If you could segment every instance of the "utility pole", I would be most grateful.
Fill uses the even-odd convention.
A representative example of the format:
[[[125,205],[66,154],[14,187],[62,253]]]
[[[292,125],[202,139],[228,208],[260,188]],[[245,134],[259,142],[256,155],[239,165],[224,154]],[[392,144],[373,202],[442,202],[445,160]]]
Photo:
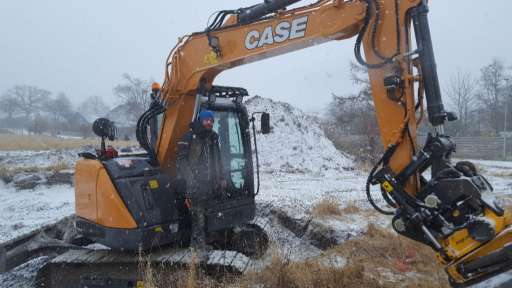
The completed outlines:
[[[506,88],[505,86],[506,91],[505,96],[505,106],[504,125],[504,131],[503,135],[504,137],[503,156],[504,160],[507,160],[507,127],[508,107],[508,102],[510,95],[510,85],[509,83],[511,79],[509,78],[505,78],[506,84]]]

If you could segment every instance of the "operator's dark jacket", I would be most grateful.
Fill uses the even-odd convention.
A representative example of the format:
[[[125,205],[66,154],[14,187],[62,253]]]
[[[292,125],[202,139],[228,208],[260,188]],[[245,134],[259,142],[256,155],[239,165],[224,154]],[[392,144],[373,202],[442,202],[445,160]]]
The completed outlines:
[[[177,169],[178,177],[186,180],[187,184],[187,193],[190,198],[200,200],[205,200],[213,195],[219,188],[221,183],[224,179],[218,136],[216,132],[206,130],[198,120],[190,124],[191,130],[178,142],[177,149]]]

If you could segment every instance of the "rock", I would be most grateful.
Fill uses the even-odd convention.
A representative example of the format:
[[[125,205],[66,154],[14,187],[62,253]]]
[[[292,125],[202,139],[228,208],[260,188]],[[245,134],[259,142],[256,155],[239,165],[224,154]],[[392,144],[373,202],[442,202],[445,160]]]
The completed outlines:
[[[322,250],[326,250],[336,245],[340,244],[337,233],[333,228],[328,226],[321,222],[317,221],[311,221],[311,222],[304,236],[310,241],[310,243],[314,246]]]
[[[352,222],[355,220],[345,219],[339,219],[331,217],[325,218],[317,218],[307,214],[303,214],[293,215],[293,212],[282,208],[273,207],[271,210],[271,214],[276,217],[280,224],[292,232],[296,236],[307,241],[312,245],[321,250],[327,250],[363,233],[368,228],[364,225],[362,225]]]
[[[14,186],[15,184],[16,189],[21,190],[34,189],[35,187],[43,182],[43,178],[36,174],[19,174],[15,176],[14,176],[13,180]]]
[[[271,214],[276,217],[280,224],[289,230],[301,239],[306,232],[308,228],[309,224],[312,218],[307,216],[301,217],[295,217],[291,215],[286,211],[280,208],[275,207],[271,209]]]
[[[8,184],[12,182],[13,180],[13,176],[11,175],[7,175],[0,177],[0,181],[1,180],[6,184]]]
[[[54,172],[50,175],[48,176],[47,183],[48,185],[52,185],[65,184],[73,185],[74,177],[74,171],[70,169],[65,169],[67,170],[62,170]]]
[[[309,240],[312,245],[320,249],[325,250],[331,248],[360,235],[367,230],[367,226],[355,223],[348,218],[344,219],[339,219],[332,217],[334,218],[316,218],[311,221],[304,236],[305,239]]]

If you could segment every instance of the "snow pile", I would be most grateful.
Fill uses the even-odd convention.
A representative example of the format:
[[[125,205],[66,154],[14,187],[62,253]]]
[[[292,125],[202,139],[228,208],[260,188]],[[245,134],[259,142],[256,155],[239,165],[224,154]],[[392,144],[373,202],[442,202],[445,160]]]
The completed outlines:
[[[258,112],[265,112],[270,113],[271,121],[271,133],[266,135],[258,133],[258,149],[260,160],[260,166],[263,173],[273,173],[277,172],[286,173],[312,173],[320,176],[332,172],[339,172],[345,170],[351,170],[353,166],[353,162],[349,156],[338,151],[330,140],[328,140],[319,124],[314,118],[307,115],[300,110],[287,103],[279,102],[257,96],[246,101],[246,103],[249,113]],[[258,120],[256,122],[259,127],[259,117],[256,116]]]
[[[271,133],[266,135],[257,132],[259,159],[260,157],[261,186],[257,201],[262,204],[271,206],[283,210],[286,214],[298,218],[304,218],[316,203],[327,197],[335,199],[344,205],[355,204],[361,207],[366,206],[365,196],[363,191],[366,173],[355,170],[351,157],[336,149],[331,141],[327,139],[317,120],[289,104],[256,96],[246,101],[249,113],[258,112],[266,112],[270,114]],[[259,127],[259,119],[256,119],[257,127]]]

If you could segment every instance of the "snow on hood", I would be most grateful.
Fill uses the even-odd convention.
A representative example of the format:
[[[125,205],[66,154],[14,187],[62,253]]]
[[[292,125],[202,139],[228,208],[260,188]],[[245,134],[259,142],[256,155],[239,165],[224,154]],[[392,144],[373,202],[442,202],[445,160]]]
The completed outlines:
[[[353,163],[351,157],[337,150],[331,141],[326,137],[317,120],[313,117],[309,116],[299,109],[287,103],[275,101],[258,96],[248,99],[245,103],[250,114],[254,112],[265,112],[270,113],[271,134],[264,135],[257,129],[258,150],[262,172],[267,173],[281,172],[286,173],[313,173],[322,175],[326,173],[352,169]],[[259,115],[256,115],[256,126],[260,127]]]

